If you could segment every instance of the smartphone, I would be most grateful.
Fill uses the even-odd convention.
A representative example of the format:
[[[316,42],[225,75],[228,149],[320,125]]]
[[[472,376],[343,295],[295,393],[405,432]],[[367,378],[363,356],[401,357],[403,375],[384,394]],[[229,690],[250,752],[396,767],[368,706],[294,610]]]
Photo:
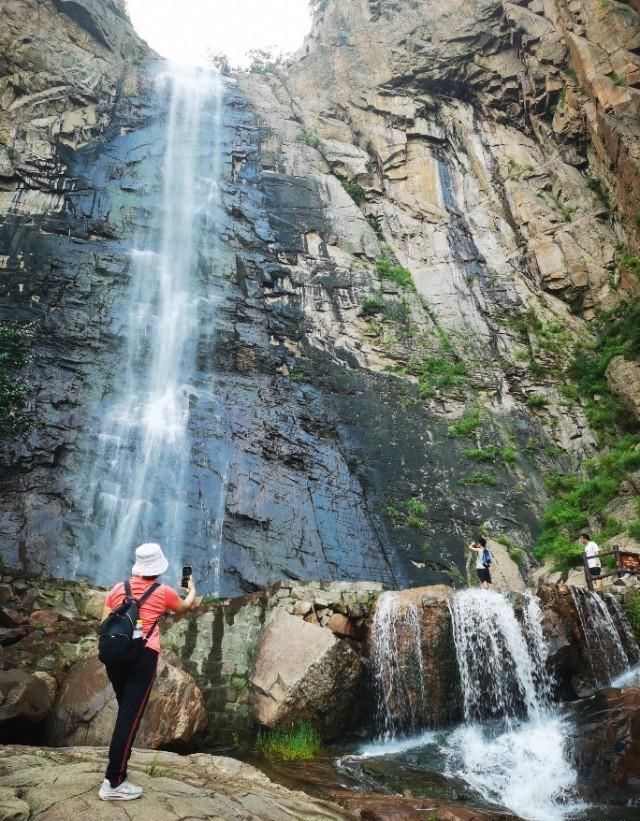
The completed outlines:
[[[188,582],[192,575],[192,566],[183,566],[182,570],[182,574],[181,587],[186,589],[188,586]]]

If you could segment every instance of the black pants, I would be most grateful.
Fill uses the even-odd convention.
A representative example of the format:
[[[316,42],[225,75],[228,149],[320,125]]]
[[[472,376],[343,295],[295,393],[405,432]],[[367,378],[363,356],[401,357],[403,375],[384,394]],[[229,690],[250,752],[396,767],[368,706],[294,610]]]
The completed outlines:
[[[118,713],[109,750],[109,762],[105,776],[113,787],[117,787],[127,777],[127,765],[138,728],[146,707],[156,673],[158,661],[158,652],[145,647],[138,660],[133,664],[124,666],[107,666],[106,671],[115,691],[118,707]]]

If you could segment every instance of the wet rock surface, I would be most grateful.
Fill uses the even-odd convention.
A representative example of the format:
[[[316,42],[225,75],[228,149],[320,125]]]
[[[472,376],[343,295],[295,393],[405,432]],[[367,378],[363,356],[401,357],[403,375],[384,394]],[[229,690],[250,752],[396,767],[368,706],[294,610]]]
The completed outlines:
[[[581,700],[572,706],[570,713],[576,728],[569,733],[580,778],[581,790],[589,800],[607,795],[609,802],[623,805],[636,799],[640,776],[640,689],[603,689],[590,698]]]

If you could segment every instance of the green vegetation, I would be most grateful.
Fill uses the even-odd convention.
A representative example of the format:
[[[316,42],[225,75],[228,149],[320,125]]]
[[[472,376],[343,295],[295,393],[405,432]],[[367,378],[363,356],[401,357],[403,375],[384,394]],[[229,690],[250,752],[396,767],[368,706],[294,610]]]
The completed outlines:
[[[246,52],[246,56],[250,59],[249,72],[252,73],[264,74],[273,72],[284,60],[284,55],[280,54],[276,55],[269,49],[256,48]]]
[[[319,734],[308,721],[302,721],[295,724],[288,730],[260,730],[257,739],[257,747],[264,757],[268,759],[297,760],[309,760],[317,756],[323,746]]]
[[[314,133],[309,131],[303,130],[297,134],[296,141],[304,143],[316,149],[320,147],[321,143],[321,139]]]
[[[381,313],[385,311],[385,303],[380,297],[372,297],[364,300],[360,307],[361,314],[365,316],[373,316]]]
[[[569,67],[564,70],[564,74],[572,80],[577,82],[577,75],[574,69],[570,67]]]
[[[405,510],[401,510],[394,504],[388,505],[385,509],[385,513],[394,525],[411,527],[417,529],[421,529],[426,525],[425,517],[428,511],[428,507],[423,501],[416,497],[412,497],[404,506]]]
[[[432,397],[439,391],[459,389],[463,387],[468,373],[467,366],[462,361],[453,361],[440,357],[424,357],[411,359],[404,370],[407,373],[418,377],[418,392],[421,399]]]
[[[483,413],[480,408],[475,407],[466,409],[462,417],[450,425],[448,429],[448,435],[453,438],[468,437],[478,429],[483,424]]]
[[[616,262],[616,270],[618,274],[622,274],[624,272],[628,272],[640,278],[640,255],[635,255],[630,252],[629,249],[623,246],[618,246],[618,254]]]
[[[30,361],[29,349],[34,333],[34,324],[8,321],[0,323],[0,436],[21,435],[28,433],[34,427],[34,420],[23,415],[31,386],[16,374]]]
[[[588,174],[585,179],[587,187],[595,193],[607,209],[610,209],[611,205],[609,195],[602,185],[601,181],[596,177]]]
[[[361,184],[355,181],[345,180],[341,182],[344,189],[358,206],[362,205],[365,200],[365,191]]]
[[[471,448],[463,450],[463,455],[472,460],[484,463],[503,461],[507,466],[516,463],[518,451],[516,447],[513,443],[509,443],[505,447],[501,448],[494,445],[488,445],[483,448]]]
[[[541,394],[533,394],[527,398],[526,403],[528,407],[535,408],[545,408],[548,404],[548,399],[545,395]]]
[[[497,486],[498,482],[496,478],[488,474],[480,472],[474,472],[462,477],[458,480],[458,484],[463,485],[490,486],[490,487]]]
[[[493,537],[496,541],[506,547],[508,555],[515,563],[519,565],[523,564],[526,557],[526,551],[521,547],[515,544],[515,542],[504,534],[499,534]]]
[[[382,255],[376,262],[376,270],[382,279],[387,279],[397,284],[397,285],[415,290],[415,286],[410,272],[405,268],[398,265],[394,265],[392,261],[389,257]]]
[[[612,310],[601,315],[597,325],[598,336],[594,343],[579,344],[576,348],[567,372],[577,383],[577,393],[586,403],[586,413],[589,423],[605,440],[616,436],[620,427],[629,426],[629,414],[617,399],[611,395],[608,389],[605,375],[607,367],[614,356],[621,355],[629,360],[640,356],[640,304],[622,302]]]
[[[640,638],[640,591],[635,591],[630,597],[625,600],[624,605],[624,609],[627,617],[636,635]]]
[[[610,76],[610,78],[615,86],[627,86],[627,83],[625,79],[614,73]]]
[[[207,50],[207,61],[221,73],[226,76],[231,74],[232,69],[229,57],[223,52],[219,51],[215,52],[211,50]]]
[[[582,549],[577,540],[581,530],[588,529],[590,519],[601,518],[604,508],[616,496],[619,486],[629,473],[640,469],[640,435],[628,435],[617,440],[608,450],[586,463],[586,479],[573,475],[557,475],[549,478],[546,483],[554,497],[542,519],[542,530],[534,551],[538,558],[551,558],[560,570],[580,562]],[[618,521],[610,520],[605,522],[596,540],[608,538],[624,530]]]

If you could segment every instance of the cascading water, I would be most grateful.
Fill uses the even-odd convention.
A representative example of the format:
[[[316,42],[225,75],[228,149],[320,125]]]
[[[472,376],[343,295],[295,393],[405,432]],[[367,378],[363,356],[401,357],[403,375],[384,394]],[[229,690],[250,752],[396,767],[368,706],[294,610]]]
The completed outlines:
[[[571,587],[571,595],[580,620],[584,646],[595,686],[600,687],[607,686],[616,677],[629,668],[631,660],[625,649],[626,640],[619,627],[627,623],[621,612],[617,613],[615,622],[604,599],[597,593],[577,588]],[[614,608],[615,603],[608,606]],[[633,640],[636,648],[638,643]],[[607,601],[614,598],[609,596]]]
[[[509,808],[523,817],[540,821],[558,821],[577,808],[569,803],[576,778],[564,741],[566,733],[563,718],[553,710],[551,703],[553,683],[546,667],[548,652],[542,629],[542,614],[535,596],[525,595],[520,622],[507,596],[491,591],[468,590],[457,594],[450,603],[457,657],[460,669],[464,708],[468,724],[457,729],[449,738],[449,773],[460,775],[484,797]]]
[[[376,726],[379,738],[389,740],[403,734],[416,733],[423,724],[426,706],[420,624],[420,620],[416,604],[398,597],[392,593],[384,593],[378,600],[373,617],[371,635],[372,651],[370,661],[376,701]]]
[[[205,545],[205,560],[199,561],[200,576],[208,576],[208,589],[216,591],[218,586],[225,484],[224,458],[215,467],[198,460],[198,443],[191,438],[191,417],[207,405],[208,429],[223,427],[224,417],[206,361],[212,357],[217,297],[215,291],[220,195],[221,135],[224,85],[218,74],[192,68],[163,66],[156,75],[154,95],[166,119],[156,157],[151,146],[144,158],[146,178],[138,193],[142,208],[152,213],[150,224],[134,233],[130,264],[130,286],[124,311],[126,347],[119,372],[114,375],[111,394],[103,399],[102,427],[97,433],[98,447],[88,482],[80,478],[78,496],[83,497],[93,550],[75,570],[105,581],[128,570],[134,545],[142,541],[160,541],[177,569],[189,544]],[[211,436],[223,440],[223,430],[213,430]],[[206,246],[207,266],[202,262],[203,242]],[[206,381],[200,373],[209,371]]]

